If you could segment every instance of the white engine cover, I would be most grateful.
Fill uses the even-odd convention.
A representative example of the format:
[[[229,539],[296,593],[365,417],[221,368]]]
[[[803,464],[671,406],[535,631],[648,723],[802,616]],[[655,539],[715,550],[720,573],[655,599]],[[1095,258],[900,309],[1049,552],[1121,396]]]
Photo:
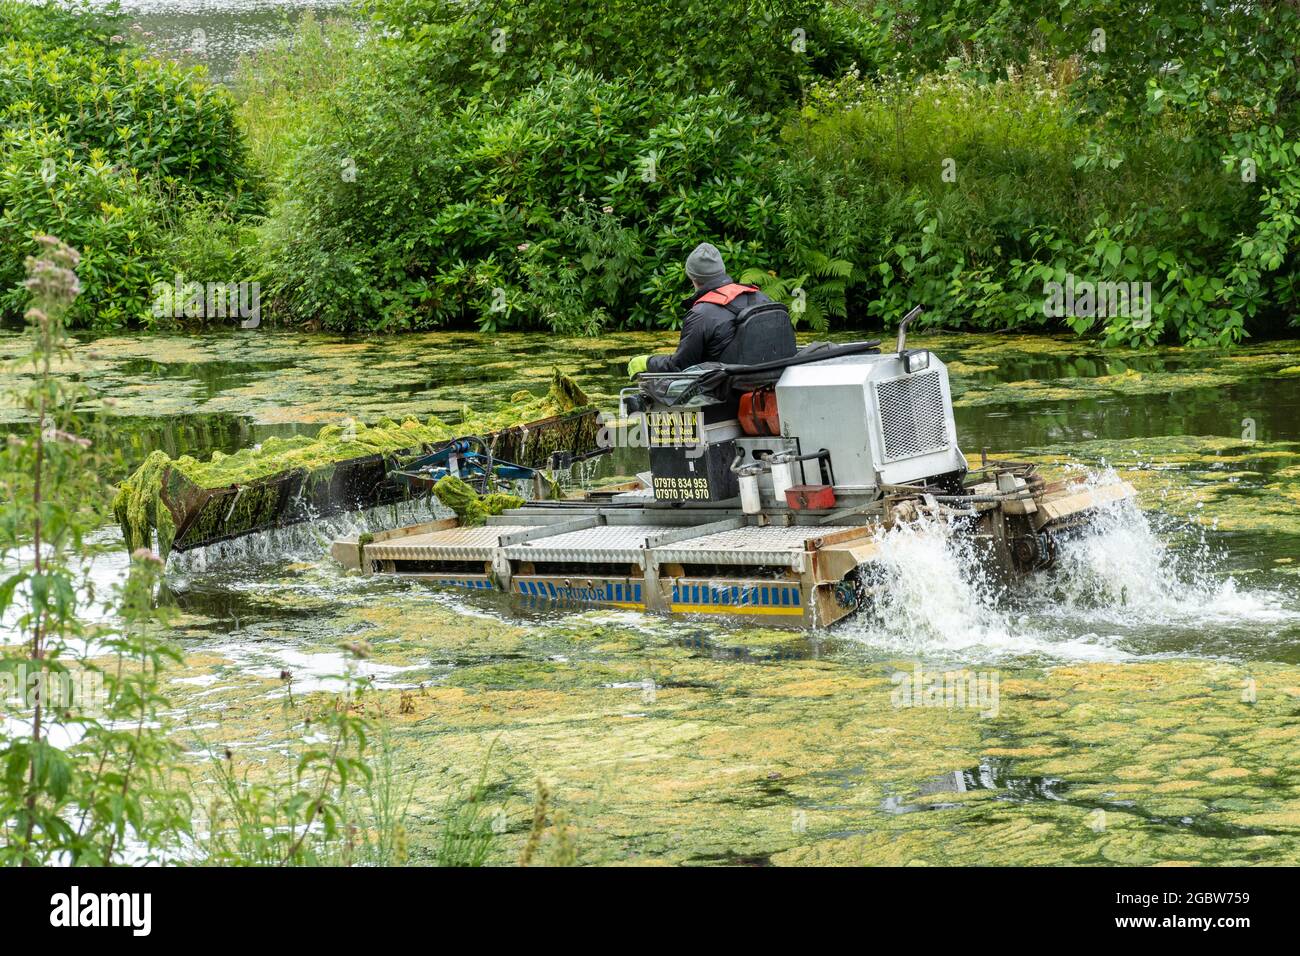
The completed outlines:
[[[903,483],[966,470],[966,462],[958,446],[946,366],[931,353],[928,368],[909,374],[896,354],[850,356],[786,368],[775,388],[782,436],[798,438],[802,454],[812,454],[825,447],[830,453],[836,488],[850,490],[875,488],[883,483]],[[807,474],[812,477],[814,465],[809,463]]]

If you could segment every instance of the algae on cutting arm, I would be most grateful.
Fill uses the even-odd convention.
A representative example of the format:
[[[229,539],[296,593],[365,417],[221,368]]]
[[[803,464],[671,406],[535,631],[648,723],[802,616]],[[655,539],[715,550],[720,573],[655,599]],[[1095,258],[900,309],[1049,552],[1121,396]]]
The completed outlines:
[[[172,460],[164,451],[156,450],[150,454],[134,474],[120,485],[113,501],[114,516],[121,527],[128,552],[152,547],[151,529],[156,529],[158,534],[158,552],[164,556],[169,550],[175,533],[174,521],[170,510],[161,499],[164,475]]]
[[[391,454],[472,434],[484,434],[590,407],[587,396],[576,383],[556,369],[548,392],[541,397],[522,390],[492,411],[476,413],[466,408],[460,424],[449,424],[433,416],[425,423],[412,418],[399,423],[384,419],[372,425],[325,425],[315,436],[271,437],[257,446],[226,455],[215,451],[206,462],[185,455],[173,460],[163,451],[154,451],[133,475],[120,485],[114,501],[114,512],[129,550],[151,546],[154,529],[158,534],[158,549],[163,556],[169,551],[175,532],[173,516],[162,498],[165,483],[180,479],[202,490],[242,485],[291,471],[316,472],[329,469],[338,462],[378,454]]]
[[[505,510],[521,507],[524,503],[523,497],[507,493],[495,492],[480,496],[470,485],[454,475],[446,475],[435,483],[433,491],[438,500],[454,512],[464,526],[471,527],[484,525],[488,516],[501,514]]]
[[[425,424],[411,417],[398,424],[386,418],[373,425],[326,425],[313,437],[269,438],[257,447],[244,449],[228,456],[215,451],[207,463],[183,455],[172,465],[200,488],[228,487],[298,468],[314,469],[357,457],[395,452],[470,434],[490,432],[586,407],[586,396],[572,380],[556,371],[549,392],[538,398],[525,391],[516,393],[509,402],[488,413],[475,413],[466,407],[461,424],[448,424],[433,416]]]

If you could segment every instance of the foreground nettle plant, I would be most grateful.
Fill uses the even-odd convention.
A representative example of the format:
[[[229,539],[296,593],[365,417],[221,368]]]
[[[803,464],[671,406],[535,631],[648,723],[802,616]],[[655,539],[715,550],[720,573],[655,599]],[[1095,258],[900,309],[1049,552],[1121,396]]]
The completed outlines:
[[[104,476],[124,469],[110,461],[74,411],[88,397],[84,388],[62,370],[72,344],[64,322],[80,290],[77,252],[54,237],[41,236],[39,254],[27,260],[28,350],[17,362],[14,401],[30,415],[31,423],[0,446],[0,488],[6,504],[0,515],[0,618],[9,630],[0,635],[0,863],[11,865],[98,865],[176,861],[285,864],[336,861],[393,862],[404,812],[390,811],[384,826],[354,821],[358,796],[375,804],[366,744],[370,724],[354,710],[352,674],[347,696],[320,702],[328,744],[302,752],[290,783],[256,788],[230,774],[230,757],[213,761],[216,789],[204,831],[196,835],[188,774],[166,722],[161,677],[164,667],[183,660],[178,648],[166,638],[155,597],[166,563],[148,543],[132,549],[125,573],[109,595],[100,596],[90,570],[113,546],[92,541],[89,533],[109,523],[112,487]],[[375,838],[343,837],[358,832],[383,836],[381,851]]]
[[[107,864],[132,859],[156,859],[175,846],[188,827],[190,808],[170,777],[176,750],[158,728],[160,668],[177,653],[157,632],[152,597],[162,567],[155,554],[134,554],[125,578],[109,596],[99,596],[89,572],[94,555],[86,536],[104,523],[108,501],[107,462],[75,413],[86,391],[61,369],[70,348],[64,320],[80,292],[78,252],[52,236],[39,236],[39,253],[26,261],[28,351],[17,361],[20,385],[12,397],[31,417],[26,433],[15,433],[0,451],[0,480],[7,502],[0,525],[0,616],[13,625],[0,658],[3,716],[0,726],[0,862],[11,864]],[[113,624],[88,623],[110,605]]]

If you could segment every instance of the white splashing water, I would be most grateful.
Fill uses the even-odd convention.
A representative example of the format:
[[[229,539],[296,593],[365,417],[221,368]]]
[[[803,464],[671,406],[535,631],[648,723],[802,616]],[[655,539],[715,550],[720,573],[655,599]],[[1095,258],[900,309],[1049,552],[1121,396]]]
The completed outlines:
[[[1234,575],[1223,571],[1224,553],[1212,544],[1204,525],[1193,525],[1160,512],[1146,513],[1130,500],[1098,512],[1087,533],[1066,540],[1050,573],[1038,576],[1053,598],[1050,608],[1062,614],[1090,614],[1094,620],[1109,620],[1119,625],[1181,626],[1191,628],[1210,626],[1266,626],[1300,622],[1300,608],[1293,594],[1262,588],[1244,588]],[[1113,471],[1089,476],[1089,483],[1115,480]],[[1176,548],[1171,541],[1185,542]]]
[[[873,607],[836,629],[839,634],[891,653],[958,655],[964,658],[1044,657],[1061,660],[1118,660],[1151,654],[1196,653],[1207,630],[1221,637],[1227,628],[1265,629],[1300,625],[1300,607],[1293,596],[1276,591],[1243,588],[1236,579],[1215,569],[1220,558],[1200,530],[1190,548],[1172,548],[1150,518],[1131,502],[1122,502],[1101,511],[1085,532],[1060,540],[1056,564],[1008,590],[992,573],[988,557],[970,540],[941,519],[925,521],[879,534],[880,556],[871,572],[882,587]],[[1182,538],[1195,529],[1186,525],[1175,533]]]
[[[1128,655],[1097,634],[1062,639],[1060,635],[1049,635],[1030,625],[1028,615],[1012,611],[1005,588],[994,580],[986,555],[969,539],[943,520],[926,520],[879,534],[880,553],[869,572],[871,582],[880,586],[873,605],[837,628],[837,634],[895,653],[958,654],[991,657],[1043,654],[1089,660],[1122,658]]]

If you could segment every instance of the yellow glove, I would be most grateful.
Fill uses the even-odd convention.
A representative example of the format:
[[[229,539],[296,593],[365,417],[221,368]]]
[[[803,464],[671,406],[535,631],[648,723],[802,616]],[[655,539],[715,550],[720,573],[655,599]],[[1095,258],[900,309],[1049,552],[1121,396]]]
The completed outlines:
[[[629,361],[627,368],[629,378],[634,378],[639,374],[647,370],[648,362],[650,355],[641,355],[633,358]]]

